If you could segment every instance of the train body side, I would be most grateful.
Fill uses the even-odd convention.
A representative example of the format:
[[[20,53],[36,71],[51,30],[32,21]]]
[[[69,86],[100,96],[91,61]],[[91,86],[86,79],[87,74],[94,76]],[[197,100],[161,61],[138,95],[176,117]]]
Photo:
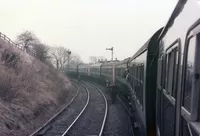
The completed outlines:
[[[106,81],[104,82],[109,82],[113,84],[115,84],[115,64],[118,62],[110,62],[102,64],[101,69],[101,76],[102,80]]]
[[[101,69],[102,63],[97,63],[95,64],[91,64],[90,67],[90,75],[93,76],[100,78],[101,73]]]
[[[127,79],[129,71],[128,64],[129,58],[126,58],[128,59],[123,60],[118,63],[115,64],[115,82],[116,86],[120,89],[119,90],[118,92],[121,98],[121,99],[126,100],[126,103],[128,103],[128,99],[130,95],[130,91],[129,93],[130,88],[128,84]]]
[[[77,73],[80,74],[78,75],[87,76],[85,75],[90,76],[90,65],[88,64],[81,64],[77,66]]]
[[[161,35],[160,36],[160,46],[158,68],[157,93],[157,108],[156,112],[157,120],[157,136],[183,136],[200,135],[199,117],[200,117],[199,111],[200,107],[199,101],[200,99],[199,94],[200,84],[199,79],[194,76],[200,74],[200,66],[199,57],[200,51],[199,47],[200,39],[200,5],[198,0],[180,0],[177,5]]]
[[[158,58],[157,56],[159,43],[158,38],[162,30],[162,28],[156,32],[150,39],[130,58],[129,63],[129,67],[130,75],[128,79],[129,85],[131,86],[130,95],[132,99],[130,100],[133,108],[135,112],[133,113],[137,122],[140,124],[139,133],[142,135],[147,136],[152,135],[156,135],[156,123],[155,116],[156,94],[157,64]]]

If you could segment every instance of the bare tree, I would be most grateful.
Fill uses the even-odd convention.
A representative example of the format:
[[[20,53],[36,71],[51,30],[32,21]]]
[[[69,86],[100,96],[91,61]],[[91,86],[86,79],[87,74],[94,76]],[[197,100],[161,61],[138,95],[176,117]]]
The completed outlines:
[[[98,61],[98,60],[97,56],[90,56],[89,58],[89,62],[92,63],[97,63]]]
[[[78,64],[82,63],[83,62],[80,57],[79,55],[73,53],[70,57],[70,68],[76,68]]]
[[[34,44],[33,46],[33,50],[34,48],[36,59],[37,57],[40,61],[44,62],[48,62],[47,61],[50,57],[48,53],[49,49],[50,48],[45,45],[41,43],[37,43],[39,44]]]
[[[21,45],[23,46],[25,51],[28,52],[33,48],[33,45],[39,43],[39,39],[35,36],[35,34],[29,31],[25,31],[23,32],[17,36],[17,40],[15,41],[19,44],[23,44]]]
[[[92,63],[96,63],[102,61],[100,60],[105,60],[105,57],[101,56],[90,56],[89,58],[89,62]]]
[[[52,61],[55,66],[56,64],[56,68],[59,69],[63,69],[66,65],[68,61],[69,55],[70,57],[69,52],[69,50],[63,47],[52,47],[50,53],[50,54],[52,57]]]

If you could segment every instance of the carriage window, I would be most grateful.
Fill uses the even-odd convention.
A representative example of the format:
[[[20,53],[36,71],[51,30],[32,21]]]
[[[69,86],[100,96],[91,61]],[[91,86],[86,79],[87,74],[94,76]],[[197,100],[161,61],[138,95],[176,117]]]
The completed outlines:
[[[136,69],[137,71],[136,66],[134,63],[133,68],[133,88],[136,92],[135,86],[137,86],[134,84],[138,83],[136,81]]]
[[[142,64],[141,67],[141,80],[143,83],[144,79],[144,64]]]
[[[158,76],[157,81],[159,86],[160,85],[161,87],[161,81],[162,75],[161,77],[162,71],[163,59],[163,55],[162,57],[161,55],[158,61]]]
[[[147,52],[146,51],[144,52],[139,56],[135,59],[136,67],[137,71],[136,69],[136,79],[134,83],[134,85],[136,92],[137,99],[138,99],[141,106],[143,106],[143,99],[144,95],[142,94],[144,94],[143,90],[145,85],[143,81],[144,81],[144,74],[145,72],[144,67],[146,59]]]
[[[175,99],[176,97],[177,90],[176,92],[178,85],[178,79],[179,81],[178,76],[180,75],[178,70],[179,68],[178,60],[179,58],[179,54],[178,47],[174,50],[176,50],[174,54],[175,54],[174,59],[174,65],[173,70],[174,68],[173,73],[173,79],[174,81],[172,85],[172,95]]]
[[[133,63],[132,68],[132,79],[131,77],[132,81],[131,79],[131,85],[134,91],[135,91],[134,85],[135,79],[134,81],[135,76],[134,78],[135,74],[135,67]]]
[[[176,47],[173,46],[171,50],[170,48],[167,53],[166,64],[166,68],[165,83],[165,88],[168,93],[175,98],[176,96],[177,85],[178,81],[177,83],[178,67],[178,49],[177,44],[179,43],[175,44]]]
[[[137,79],[139,82],[140,78],[140,73],[141,69],[140,71],[140,65],[137,65]]]
[[[116,76],[120,77],[120,69],[122,69],[118,67],[120,66],[116,67],[115,71],[116,69],[115,73],[116,71]]]
[[[193,87],[192,85],[194,74],[194,69],[195,53],[196,37],[194,37],[190,39],[189,44],[187,55],[187,59],[186,74],[185,86],[184,91],[184,101],[183,106],[184,106],[186,110],[190,111],[191,99],[191,95]]]
[[[168,77],[168,55],[166,55],[165,62],[165,78],[164,87],[167,91],[167,87]]]

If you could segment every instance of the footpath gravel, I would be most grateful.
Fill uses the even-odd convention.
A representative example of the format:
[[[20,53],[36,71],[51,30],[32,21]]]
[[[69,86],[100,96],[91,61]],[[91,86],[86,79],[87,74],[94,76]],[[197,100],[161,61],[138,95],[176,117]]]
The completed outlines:
[[[77,91],[77,88],[73,86],[68,92],[68,94],[66,98],[65,102],[63,102],[63,104],[59,106],[55,109],[53,109],[50,111],[46,111],[46,113],[44,114],[42,114],[39,116],[37,118],[27,125],[25,129],[31,130],[29,131],[32,132],[36,130],[37,128],[43,124],[49,119],[56,113],[60,111],[64,106],[70,102],[72,98],[76,95]],[[29,135],[25,130],[23,134],[22,132],[19,136],[23,135],[26,136],[24,135]]]
[[[111,103],[111,99],[108,93],[108,92],[107,88],[97,84],[94,85],[96,85],[101,89],[107,98],[108,102],[108,114],[105,127],[104,129],[103,136],[133,136],[131,124],[131,121],[127,112],[119,100],[115,100],[117,101],[113,104]]]
[[[84,82],[83,84],[87,87],[90,93],[90,100],[88,106],[83,114],[71,129],[68,134],[68,136],[95,136],[99,134],[102,124],[104,116],[105,110],[105,104],[104,99],[100,92],[95,88],[89,84],[88,84]]]
[[[57,136],[57,135],[61,136],[64,132],[77,116],[80,112],[84,106],[86,102],[87,98],[87,93],[85,89],[81,86],[78,87],[80,87],[80,91],[78,95],[74,100],[69,107],[66,108],[60,115],[56,117],[54,121],[48,125],[42,130],[41,130],[39,134],[43,136]]]

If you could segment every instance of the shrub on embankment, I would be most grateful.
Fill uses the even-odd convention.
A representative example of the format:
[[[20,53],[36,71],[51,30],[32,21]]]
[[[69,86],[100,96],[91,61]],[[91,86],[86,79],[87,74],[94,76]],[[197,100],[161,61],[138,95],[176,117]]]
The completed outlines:
[[[13,135],[20,135],[21,131],[29,133],[26,126],[35,119],[42,114],[45,114],[45,112],[50,111],[60,104],[66,97],[71,85],[68,79],[62,75],[58,73],[55,69],[51,67],[46,65],[33,57],[23,52],[12,46],[0,39],[0,136]]]

